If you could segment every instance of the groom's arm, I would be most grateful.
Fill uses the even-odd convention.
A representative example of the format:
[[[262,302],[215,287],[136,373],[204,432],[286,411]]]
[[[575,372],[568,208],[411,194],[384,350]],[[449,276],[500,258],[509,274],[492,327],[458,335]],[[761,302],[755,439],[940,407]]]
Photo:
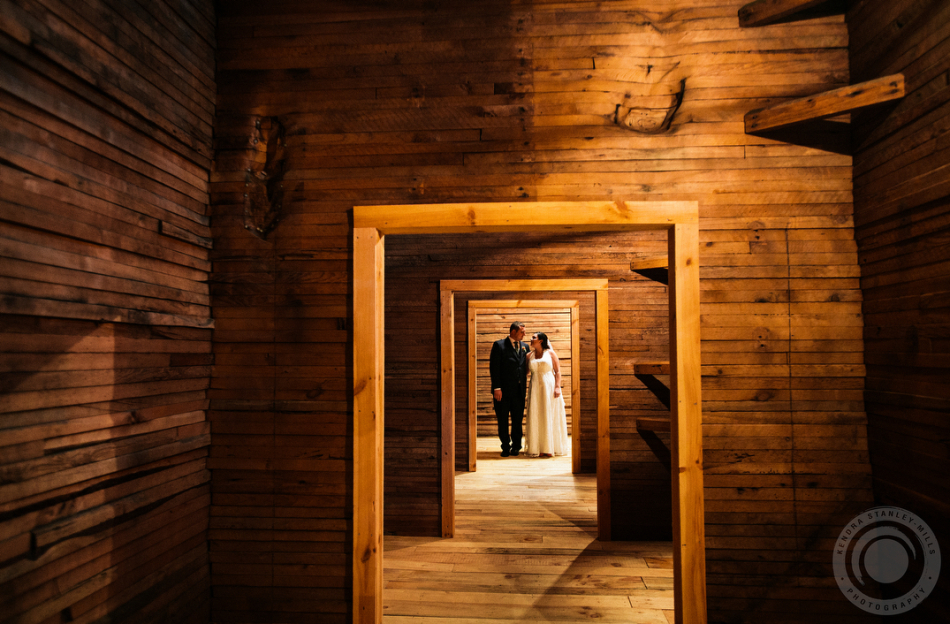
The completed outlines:
[[[501,358],[502,354],[497,342],[493,342],[491,348],[491,352],[488,356],[488,372],[491,377],[491,382],[492,392],[502,387],[501,386]]]
[[[494,342],[491,349],[489,365],[492,391],[495,400],[500,400],[500,396],[496,396],[501,393],[501,365],[502,353],[497,342]]]

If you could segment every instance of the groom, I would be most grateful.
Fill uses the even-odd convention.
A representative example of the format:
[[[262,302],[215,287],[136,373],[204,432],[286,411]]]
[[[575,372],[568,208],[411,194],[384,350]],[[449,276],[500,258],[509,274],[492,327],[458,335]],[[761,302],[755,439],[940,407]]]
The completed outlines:
[[[527,372],[527,349],[522,340],[525,335],[524,322],[513,322],[510,327],[509,336],[494,342],[491,349],[489,366],[494,405],[503,457],[519,456],[523,437],[523,422],[525,403]],[[509,438],[509,416],[511,423],[511,434]]]

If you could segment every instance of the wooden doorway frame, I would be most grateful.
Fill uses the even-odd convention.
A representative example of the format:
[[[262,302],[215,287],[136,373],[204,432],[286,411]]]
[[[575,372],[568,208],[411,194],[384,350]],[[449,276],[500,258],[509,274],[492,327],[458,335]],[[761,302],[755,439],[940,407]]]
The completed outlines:
[[[549,202],[354,206],[353,259],[353,439],[353,621],[362,624],[382,624],[383,570],[384,271],[384,237],[389,234],[442,234],[521,231],[527,222],[533,231],[584,232],[627,230],[667,230],[669,270],[671,433],[675,621],[679,624],[706,624],[706,601],[703,478],[702,470],[698,203],[694,201],[622,202]]]
[[[455,517],[454,441],[455,405],[454,297],[456,291],[476,292],[561,291],[592,291],[595,295],[597,406],[597,504],[598,538],[609,542],[611,533],[610,520],[609,403],[609,346],[607,297],[608,279],[527,279],[523,280],[445,280],[440,283],[441,358],[441,421],[442,433],[441,492],[443,537],[454,537]]]
[[[467,425],[468,433],[468,471],[476,471],[477,441],[477,321],[479,310],[498,309],[568,309],[570,314],[571,367],[572,463],[572,473],[579,473],[581,456],[580,441],[580,369],[579,346],[579,300],[552,300],[541,299],[537,300],[468,300],[467,316],[468,408]]]

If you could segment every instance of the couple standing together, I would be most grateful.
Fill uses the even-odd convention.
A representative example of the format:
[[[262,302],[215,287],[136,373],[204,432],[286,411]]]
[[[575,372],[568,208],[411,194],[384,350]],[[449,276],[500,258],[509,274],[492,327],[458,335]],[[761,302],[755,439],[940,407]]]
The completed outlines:
[[[564,400],[562,394],[559,360],[543,332],[532,334],[529,346],[524,345],[525,323],[515,322],[510,325],[510,335],[493,343],[490,355],[490,377],[502,457],[519,456],[525,438],[525,454],[531,456],[550,457],[554,455],[567,455],[569,451]],[[532,375],[527,404],[527,430],[525,436],[523,429],[526,401],[527,372],[530,368]],[[511,426],[509,436],[509,417]]]

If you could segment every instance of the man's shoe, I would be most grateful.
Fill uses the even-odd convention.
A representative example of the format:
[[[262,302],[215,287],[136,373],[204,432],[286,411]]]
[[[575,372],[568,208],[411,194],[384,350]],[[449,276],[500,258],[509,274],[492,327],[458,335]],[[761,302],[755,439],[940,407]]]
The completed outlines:
[[[510,454],[511,453],[507,450],[503,450],[501,453],[501,457],[508,457]]]
[[[510,453],[511,456],[518,456],[520,452],[520,448],[519,450],[512,450]]]

